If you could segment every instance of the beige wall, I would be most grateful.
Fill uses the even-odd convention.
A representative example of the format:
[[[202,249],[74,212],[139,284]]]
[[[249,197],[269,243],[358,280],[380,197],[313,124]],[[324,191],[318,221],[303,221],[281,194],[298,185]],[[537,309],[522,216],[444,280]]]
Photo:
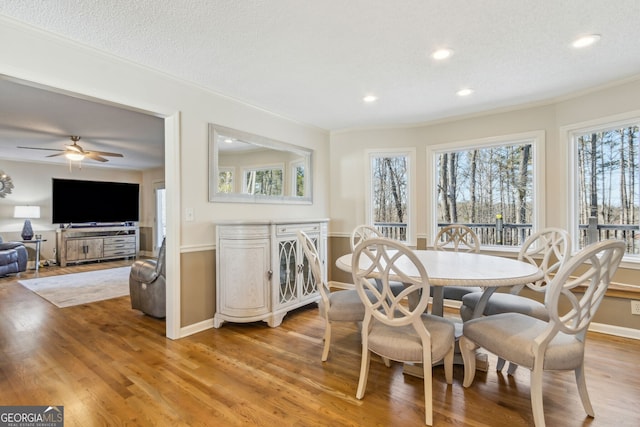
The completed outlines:
[[[561,136],[561,127],[567,126],[605,117],[612,117],[636,111],[640,116],[640,78],[565,100],[503,112],[494,112],[438,123],[409,127],[357,130],[336,132],[331,135],[331,203],[330,244],[331,262],[348,248],[347,237],[355,226],[365,221],[364,203],[365,187],[365,151],[372,148],[415,147],[417,151],[417,232],[420,239],[431,241],[434,237],[427,235],[426,217],[428,204],[424,191],[418,191],[426,183],[426,146],[432,145],[544,130],[546,142],[545,171],[545,222],[547,226],[568,227],[567,201],[567,143]],[[640,330],[640,317],[630,315],[630,303],[624,299],[607,297],[598,316],[597,322]],[[625,264],[613,280],[625,284],[640,285],[640,265]],[[337,271],[334,267],[331,271],[333,280],[346,280],[349,276]]]

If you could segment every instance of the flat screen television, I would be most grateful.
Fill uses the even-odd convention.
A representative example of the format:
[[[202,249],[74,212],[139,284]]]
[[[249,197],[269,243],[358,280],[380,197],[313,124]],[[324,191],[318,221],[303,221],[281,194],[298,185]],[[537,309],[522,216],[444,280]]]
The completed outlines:
[[[134,183],[78,180],[52,178],[52,223],[57,224],[78,225],[95,225],[134,222],[139,221],[139,184]]]

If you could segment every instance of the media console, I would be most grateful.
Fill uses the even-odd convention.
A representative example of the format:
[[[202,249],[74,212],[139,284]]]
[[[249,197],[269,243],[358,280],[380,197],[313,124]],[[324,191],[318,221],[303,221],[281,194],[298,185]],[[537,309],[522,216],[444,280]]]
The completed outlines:
[[[56,243],[57,251],[57,264],[65,268],[66,264],[122,258],[135,258],[139,252],[140,242],[138,225],[132,226],[76,227],[57,229]]]

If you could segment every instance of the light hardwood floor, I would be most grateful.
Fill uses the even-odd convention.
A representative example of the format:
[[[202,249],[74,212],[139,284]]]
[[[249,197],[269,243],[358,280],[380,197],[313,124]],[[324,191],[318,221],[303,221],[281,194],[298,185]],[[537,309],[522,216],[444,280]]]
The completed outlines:
[[[363,401],[355,398],[360,362],[359,331],[355,324],[336,325],[329,360],[321,363],[323,323],[314,305],[287,314],[281,327],[269,328],[265,323],[229,324],[174,341],[164,338],[164,323],[131,309],[128,297],[60,309],[21,286],[15,277],[0,278],[0,405],[64,405],[66,426],[296,426],[424,426],[424,400],[421,379],[403,375],[399,363],[387,368],[373,357],[367,389]],[[589,334],[586,359],[588,387],[597,418],[588,418],[581,406],[572,373],[547,373],[543,384],[547,426],[640,426],[640,369],[640,341],[595,334]],[[463,367],[455,367],[453,385],[447,387],[441,366],[434,368],[434,426],[532,426],[528,370],[520,368],[514,377],[495,372],[495,358],[490,356],[490,372],[477,374],[474,384],[467,389],[462,388]],[[40,276],[128,265],[130,260],[63,268],[41,268]],[[27,272],[20,277],[31,278],[35,273]]]

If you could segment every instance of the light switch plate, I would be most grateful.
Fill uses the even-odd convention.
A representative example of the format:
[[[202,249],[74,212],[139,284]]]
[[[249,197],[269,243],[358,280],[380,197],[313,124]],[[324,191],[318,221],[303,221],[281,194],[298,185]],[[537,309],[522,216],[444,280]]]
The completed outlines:
[[[185,220],[189,222],[194,221],[194,209],[192,208],[186,208],[185,211]]]

